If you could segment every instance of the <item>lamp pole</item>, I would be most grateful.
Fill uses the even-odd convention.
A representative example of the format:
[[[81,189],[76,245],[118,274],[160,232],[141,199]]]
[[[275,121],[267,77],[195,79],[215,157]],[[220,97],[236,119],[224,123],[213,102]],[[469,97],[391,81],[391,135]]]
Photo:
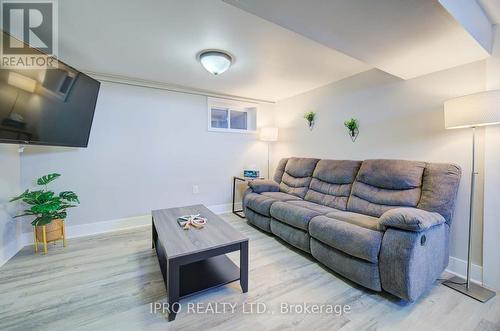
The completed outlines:
[[[266,142],[267,144],[267,178],[270,179],[270,143],[276,141],[277,141],[278,133],[278,128],[270,127],[264,127],[266,128],[261,128],[260,135],[260,140]]]
[[[267,176],[269,180],[270,178],[270,143],[268,140],[267,145]]]
[[[476,127],[472,125],[472,160],[471,179],[470,202],[468,230],[468,241],[467,262],[466,277],[465,282],[462,278],[455,276],[443,282],[444,285],[464,294],[481,302],[485,302],[494,297],[496,293],[480,285],[471,282],[472,250],[473,225],[474,211],[474,197],[477,172],[475,165],[475,153],[476,131]]]
[[[471,181],[469,207],[468,237],[467,258],[467,262],[465,280],[461,277],[455,276],[443,282],[444,285],[481,302],[485,302],[494,297],[496,293],[475,282],[471,281],[472,267],[472,255],[473,225],[475,205],[474,195],[476,187],[476,181],[478,173],[476,169],[475,157],[476,151],[476,128],[480,126],[500,125],[500,90],[490,90],[459,97],[448,100],[444,103],[445,129],[451,129],[472,128],[472,150]]]
[[[476,128],[472,126],[472,161],[471,180],[470,203],[469,217],[468,234],[468,247],[467,260],[466,283],[466,288],[470,289],[471,268],[472,262],[471,253],[472,249],[473,227],[472,223],[474,215],[474,197],[476,177],[477,173],[475,169],[475,142],[476,138],[475,136],[476,132]]]

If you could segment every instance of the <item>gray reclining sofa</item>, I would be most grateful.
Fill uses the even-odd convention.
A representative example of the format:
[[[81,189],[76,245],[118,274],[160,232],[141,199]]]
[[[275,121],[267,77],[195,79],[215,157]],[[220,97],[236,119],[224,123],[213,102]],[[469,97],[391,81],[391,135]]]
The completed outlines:
[[[375,291],[383,290],[407,301],[413,301],[429,289],[448,264],[448,246],[450,225],[461,174],[460,168],[455,165],[399,160],[372,160],[358,161],[336,160],[321,160],[309,158],[289,158],[280,160],[273,180],[254,180],[242,199],[247,221],[265,231],[272,233],[295,247],[309,253],[329,268],[355,282]]]

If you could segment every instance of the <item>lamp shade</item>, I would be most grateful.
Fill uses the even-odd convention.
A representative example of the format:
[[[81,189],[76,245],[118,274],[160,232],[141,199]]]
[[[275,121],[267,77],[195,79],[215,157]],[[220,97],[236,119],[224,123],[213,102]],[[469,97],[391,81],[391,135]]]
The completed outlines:
[[[446,129],[453,129],[484,126],[500,124],[500,90],[496,90],[492,91],[487,91],[451,99],[444,103],[445,125]]]
[[[260,135],[260,140],[269,142],[273,142],[278,140],[278,128],[272,127],[264,127],[266,128],[261,128]]]

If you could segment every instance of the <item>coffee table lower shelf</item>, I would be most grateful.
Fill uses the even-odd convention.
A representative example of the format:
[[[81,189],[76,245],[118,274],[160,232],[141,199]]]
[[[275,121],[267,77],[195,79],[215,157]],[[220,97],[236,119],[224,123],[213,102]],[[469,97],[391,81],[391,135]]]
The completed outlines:
[[[214,257],[188,264],[181,266],[179,271],[180,277],[180,284],[179,295],[181,299],[213,288],[231,283],[240,280],[240,268],[232,262],[226,255],[220,255]]]

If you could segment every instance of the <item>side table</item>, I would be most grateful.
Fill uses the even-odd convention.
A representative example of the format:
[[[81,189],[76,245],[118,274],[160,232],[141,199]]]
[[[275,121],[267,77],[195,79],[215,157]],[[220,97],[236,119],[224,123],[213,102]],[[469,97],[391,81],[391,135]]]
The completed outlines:
[[[232,198],[232,212],[236,215],[241,218],[245,218],[244,214],[243,209],[236,210],[235,205],[236,186],[236,182],[239,181],[245,182],[247,183],[254,180],[259,179],[264,179],[264,177],[255,177],[257,178],[251,177],[235,176],[233,177]]]

